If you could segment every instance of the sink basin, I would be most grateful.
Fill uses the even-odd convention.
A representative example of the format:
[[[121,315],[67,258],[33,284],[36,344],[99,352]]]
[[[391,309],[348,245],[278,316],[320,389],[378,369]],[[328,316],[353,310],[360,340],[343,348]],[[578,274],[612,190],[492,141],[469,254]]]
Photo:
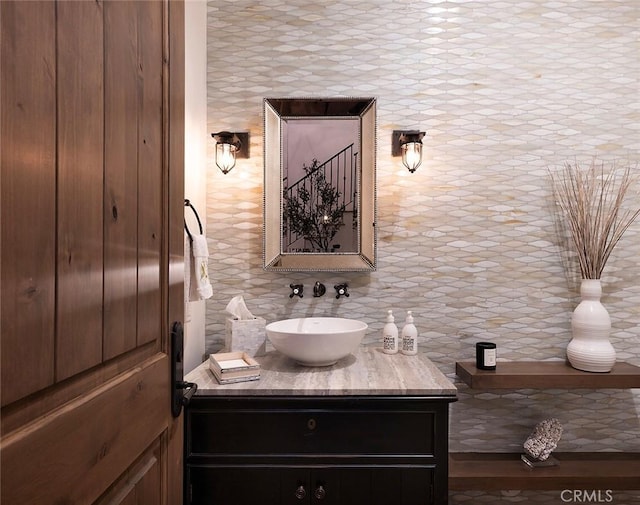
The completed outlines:
[[[266,334],[276,350],[305,366],[328,366],[347,356],[357,348],[361,341],[368,326],[366,323],[357,320],[332,317],[309,317],[283,320],[266,325]]]

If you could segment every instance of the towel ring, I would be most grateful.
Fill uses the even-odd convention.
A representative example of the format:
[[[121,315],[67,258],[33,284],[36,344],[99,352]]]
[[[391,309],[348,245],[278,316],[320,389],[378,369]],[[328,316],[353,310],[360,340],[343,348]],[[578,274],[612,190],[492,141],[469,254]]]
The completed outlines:
[[[192,210],[197,220],[200,234],[204,233],[203,232],[203,229],[201,221],[199,216],[195,208],[188,199],[185,199],[184,202],[185,207],[190,207]],[[188,227],[185,218],[184,223],[184,227],[187,234],[191,243],[193,242],[193,237]]]

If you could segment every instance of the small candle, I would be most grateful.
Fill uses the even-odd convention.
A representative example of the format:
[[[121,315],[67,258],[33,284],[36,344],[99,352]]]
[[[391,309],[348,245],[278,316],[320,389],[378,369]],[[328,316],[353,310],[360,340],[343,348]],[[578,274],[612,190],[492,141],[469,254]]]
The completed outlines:
[[[495,343],[487,342],[478,342],[476,345],[476,367],[481,370],[496,370],[496,362],[497,352]]]

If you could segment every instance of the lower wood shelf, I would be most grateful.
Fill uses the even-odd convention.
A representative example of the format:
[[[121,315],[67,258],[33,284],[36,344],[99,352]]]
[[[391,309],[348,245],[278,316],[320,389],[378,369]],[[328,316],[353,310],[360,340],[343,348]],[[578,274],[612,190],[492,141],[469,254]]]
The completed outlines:
[[[554,457],[561,463],[553,467],[530,468],[520,460],[520,454],[512,453],[449,453],[449,490],[553,490],[576,489],[631,490],[640,489],[640,453],[601,453],[554,453]]]

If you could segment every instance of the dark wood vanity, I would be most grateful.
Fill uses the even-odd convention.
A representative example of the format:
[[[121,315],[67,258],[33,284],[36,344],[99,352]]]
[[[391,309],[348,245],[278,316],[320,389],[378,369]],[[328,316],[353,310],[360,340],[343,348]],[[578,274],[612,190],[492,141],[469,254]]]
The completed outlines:
[[[204,364],[190,374],[189,379],[199,384],[199,390],[185,410],[185,504],[200,505],[298,504],[391,505],[446,504],[448,491],[448,405],[456,399],[455,388],[425,356],[387,356],[374,349],[363,348],[347,365],[338,363],[325,369],[302,367],[276,353],[261,359],[264,364],[260,381],[219,386]],[[378,372],[386,376],[376,380]]]

